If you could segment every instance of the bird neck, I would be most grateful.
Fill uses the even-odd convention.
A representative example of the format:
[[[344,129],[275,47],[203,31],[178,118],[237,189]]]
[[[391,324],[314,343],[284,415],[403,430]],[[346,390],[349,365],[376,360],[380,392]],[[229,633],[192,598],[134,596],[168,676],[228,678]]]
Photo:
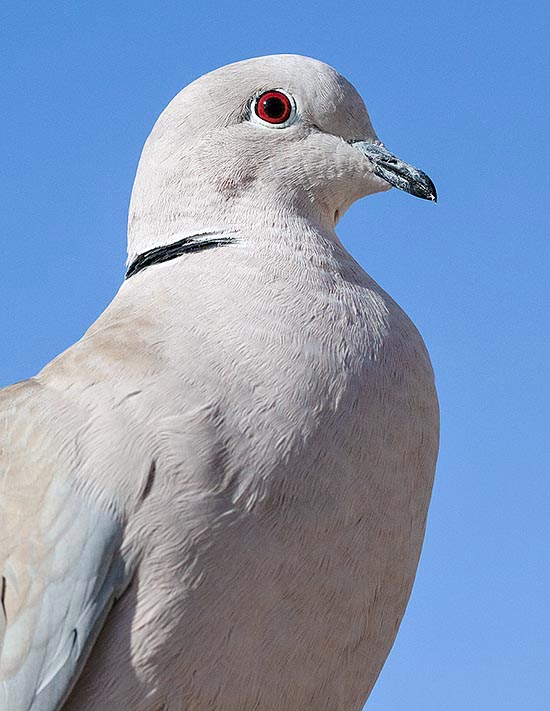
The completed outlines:
[[[196,191],[192,197],[182,197],[183,193],[173,194],[167,190],[153,201],[150,192],[146,200],[137,200],[134,192],[130,209],[128,229],[128,265],[145,263],[151,257],[158,258],[176,253],[179,248],[195,250],[199,242],[238,240],[264,246],[274,242],[283,247],[286,242],[290,248],[301,248],[298,242],[327,241],[341,245],[334,231],[334,216],[319,203],[305,203],[301,201],[281,200],[280,196],[266,193],[255,199],[245,194],[228,199],[218,194]]]

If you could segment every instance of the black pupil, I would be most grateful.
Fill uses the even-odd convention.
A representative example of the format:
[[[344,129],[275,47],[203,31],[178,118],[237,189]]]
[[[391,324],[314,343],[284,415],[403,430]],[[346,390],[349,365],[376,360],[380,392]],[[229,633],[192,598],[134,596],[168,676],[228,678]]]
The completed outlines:
[[[263,108],[265,112],[270,118],[277,119],[281,118],[285,114],[286,110],[286,106],[284,102],[279,98],[275,97],[269,97],[263,101]]]

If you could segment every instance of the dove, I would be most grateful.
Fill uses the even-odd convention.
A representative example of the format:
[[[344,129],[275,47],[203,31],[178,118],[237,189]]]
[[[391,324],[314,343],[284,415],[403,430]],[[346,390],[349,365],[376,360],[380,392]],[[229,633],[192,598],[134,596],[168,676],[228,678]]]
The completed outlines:
[[[276,55],[238,62],[206,74],[183,89],[161,114],[144,146],[128,210],[128,272],[111,304],[81,338],[34,377],[0,391],[0,710],[14,711],[359,711],[368,697],[394,641],[410,595],[422,546],[438,448],[438,404],[431,361],[419,332],[402,310],[348,253],[335,233],[337,221],[355,200],[394,187],[431,201],[437,196],[429,176],[394,156],[376,136],[362,98],[345,78],[321,61],[294,55]]]

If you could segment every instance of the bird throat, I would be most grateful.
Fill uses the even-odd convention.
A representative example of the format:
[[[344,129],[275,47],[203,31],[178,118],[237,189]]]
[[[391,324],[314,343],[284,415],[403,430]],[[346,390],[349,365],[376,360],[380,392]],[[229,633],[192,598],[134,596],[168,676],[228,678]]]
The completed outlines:
[[[150,249],[140,254],[132,261],[127,270],[125,276],[125,280],[129,278],[145,268],[177,258],[185,254],[196,252],[216,247],[234,243],[236,239],[214,232],[209,232],[186,237],[173,243]]]

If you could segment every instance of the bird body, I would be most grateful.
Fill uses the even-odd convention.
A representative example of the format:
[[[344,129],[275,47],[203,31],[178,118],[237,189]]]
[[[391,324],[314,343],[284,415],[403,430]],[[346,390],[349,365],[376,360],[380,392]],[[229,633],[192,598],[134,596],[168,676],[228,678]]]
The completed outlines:
[[[158,245],[169,245],[183,236],[217,233],[218,245],[149,265],[126,280],[111,304],[82,339],[29,380],[0,393],[0,537],[3,554],[4,643],[0,651],[0,709],[7,711],[93,711],[110,708],[137,711],[349,711],[362,708],[390,649],[410,595],[423,538],[437,452],[438,408],[430,361],[420,335],[406,315],[345,250],[334,232],[335,217],[350,203],[341,186],[319,197],[314,164],[287,181],[281,166],[275,170],[289,190],[284,201],[255,164],[253,178],[229,169],[178,171],[187,154],[208,167],[206,142],[176,156],[178,143],[170,133],[181,126],[167,111],[156,126],[139,168],[130,216],[130,260]],[[259,74],[276,66],[322,69],[321,87],[342,78],[315,60],[267,58]],[[356,132],[337,145],[347,171],[349,141],[363,138]],[[252,83],[258,91],[282,87],[286,72],[269,82]],[[368,175],[369,193],[387,187],[380,178]],[[185,185],[200,205],[181,207]],[[256,152],[283,132],[270,131]],[[356,121],[369,130],[365,111]]]

